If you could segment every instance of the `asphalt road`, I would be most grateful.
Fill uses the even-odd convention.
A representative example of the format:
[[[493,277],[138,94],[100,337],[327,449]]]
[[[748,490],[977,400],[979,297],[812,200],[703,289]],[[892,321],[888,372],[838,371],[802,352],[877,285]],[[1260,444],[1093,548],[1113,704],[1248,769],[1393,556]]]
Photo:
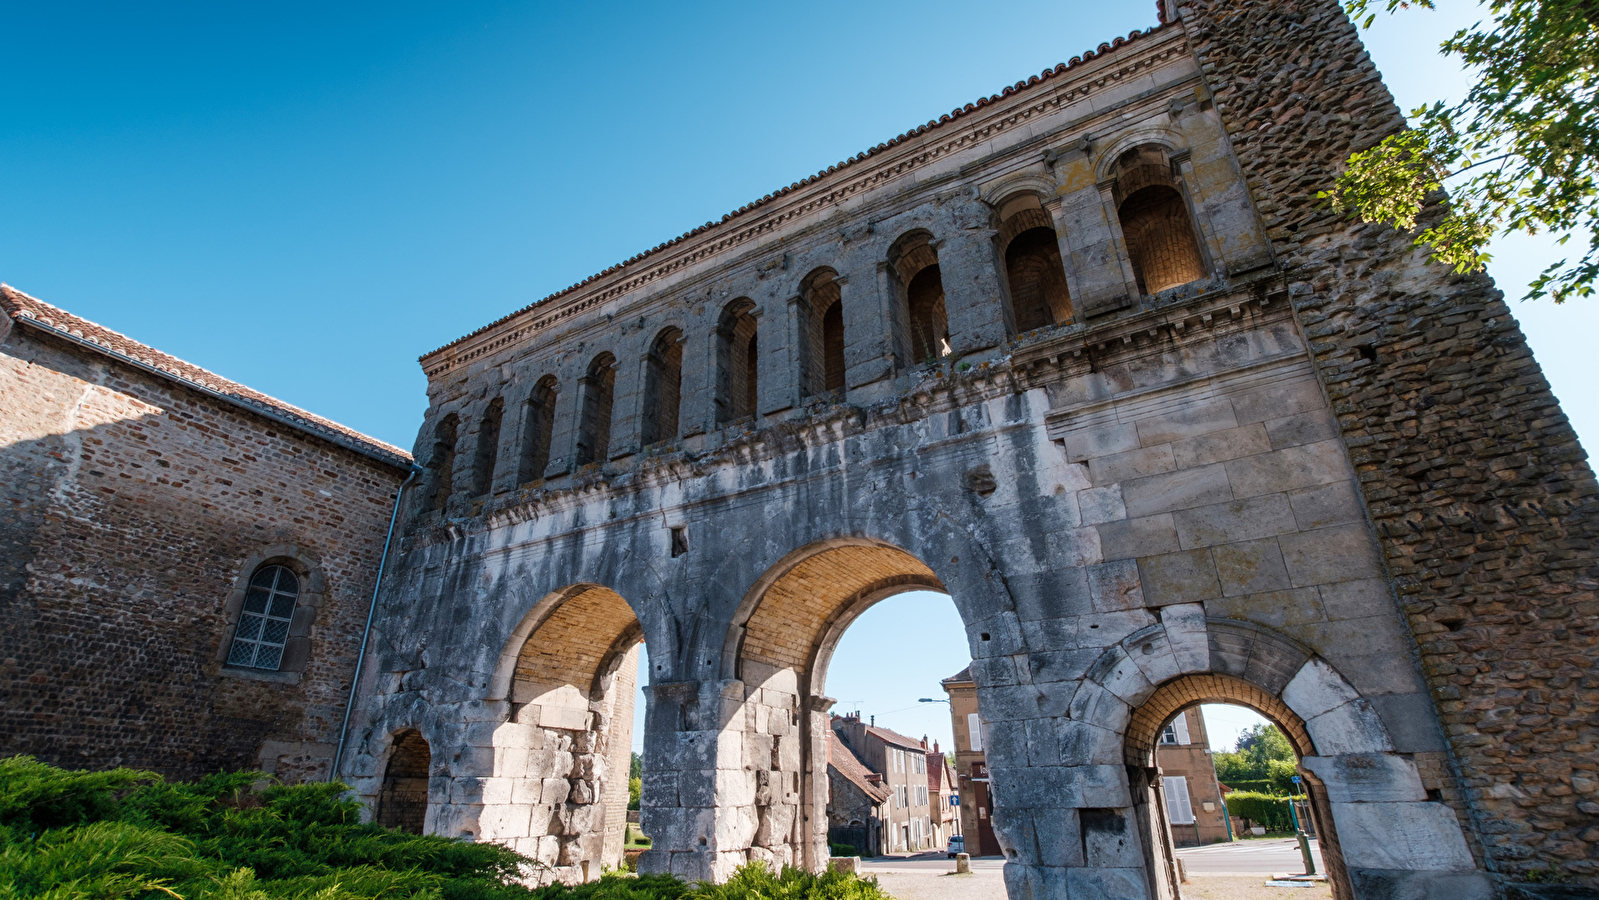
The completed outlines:
[[[1292,839],[1257,839],[1176,850],[1177,856],[1184,861],[1186,871],[1191,875],[1268,875],[1280,873],[1297,874],[1303,872],[1303,861],[1296,841]],[[863,859],[862,873],[944,873],[953,871],[954,861],[941,851]],[[974,874],[991,873],[999,876],[1005,862],[1002,856],[972,858],[971,867]],[[1318,872],[1326,872],[1315,841],[1310,842]]]
[[[904,855],[894,855],[862,859],[862,874],[893,872],[898,873],[923,873],[927,872],[944,873],[954,871],[955,861],[943,851]],[[972,873],[992,872],[997,875],[1001,873],[1005,859],[1000,856],[974,857],[971,861]]]
[[[1176,855],[1184,861],[1186,871],[1191,875],[1262,874],[1267,875],[1279,873],[1298,874],[1304,871],[1303,860],[1296,839],[1255,839],[1176,850]],[[1326,873],[1316,841],[1311,840],[1311,850],[1319,873]]]

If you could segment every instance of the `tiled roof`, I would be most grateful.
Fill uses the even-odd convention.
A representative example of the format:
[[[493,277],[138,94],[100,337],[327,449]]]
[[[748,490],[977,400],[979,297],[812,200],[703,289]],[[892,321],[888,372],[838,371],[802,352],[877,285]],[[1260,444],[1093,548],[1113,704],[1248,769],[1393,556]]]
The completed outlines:
[[[885,742],[909,749],[922,750],[922,742],[918,739],[913,739],[888,729],[876,726],[867,726],[866,731],[878,737]]]
[[[412,457],[406,451],[219,376],[209,371],[156,350],[117,332],[76,316],[4,284],[0,284],[0,308],[14,320],[51,332],[119,360],[133,363],[140,367],[206,393],[213,394],[234,405],[256,412],[322,439],[394,466],[409,469]]]
[[[422,359],[475,337],[541,305],[554,301],[694,237],[709,232],[802,188],[807,187],[834,173],[983,109],[1006,98],[1046,83],[1114,49],[1154,33],[1166,24],[1164,12],[1159,10],[1161,24],[1147,30],[1131,32],[1126,38],[1118,37],[1082,54],[1005,88],[999,93],[978,99],[926,123],[860,152],[815,174],[766,195],[714,220],[658,245],[500,318],[424,355]]]
[[[849,750],[836,733],[829,729],[828,734],[828,763],[853,784],[876,802],[882,802],[888,798],[889,790],[885,785],[872,783],[867,776],[874,773]]]
[[[956,674],[942,680],[941,684],[964,683],[974,683],[971,674],[971,666],[969,665]]]

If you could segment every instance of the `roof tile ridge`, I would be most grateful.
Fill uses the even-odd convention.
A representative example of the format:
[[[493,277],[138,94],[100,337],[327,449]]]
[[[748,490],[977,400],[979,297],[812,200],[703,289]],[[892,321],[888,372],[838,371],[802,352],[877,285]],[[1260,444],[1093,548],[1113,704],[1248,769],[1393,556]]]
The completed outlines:
[[[380,448],[406,460],[412,457],[408,451],[343,425],[155,348],[128,335],[60,308],[0,281],[0,297],[7,312],[15,317],[26,318],[65,332],[109,351],[161,370],[182,380],[231,397],[242,402],[303,420],[306,425],[326,429]],[[131,348],[119,347],[100,339],[99,335],[84,333],[84,326],[126,342]],[[36,311],[14,301],[14,296],[48,310],[49,317],[42,317]],[[80,326],[75,329],[52,320],[57,315]],[[128,349],[136,349],[139,353],[129,353]],[[195,373],[207,377],[198,378]]]
[[[816,183],[825,177],[979,110],[991,104],[1037,85],[1096,59],[1105,53],[1162,30],[1168,25],[1162,14],[1160,23],[1147,29],[1135,30],[1125,37],[1117,37],[1034,76],[1003,88],[1000,93],[980,98],[858,153],[742,206],[716,220],[712,220],[598,272],[503,316],[418,357],[418,362],[491,330],[523,314],[568,295],[691,238],[698,236],[799,189]]]

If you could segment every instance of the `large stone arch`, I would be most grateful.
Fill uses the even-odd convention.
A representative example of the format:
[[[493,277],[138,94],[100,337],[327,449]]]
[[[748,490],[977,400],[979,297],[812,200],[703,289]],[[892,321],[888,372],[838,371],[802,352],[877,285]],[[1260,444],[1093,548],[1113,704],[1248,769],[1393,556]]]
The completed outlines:
[[[787,554],[758,578],[745,595],[728,631],[722,660],[726,714],[717,752],[718,865],[730,870],[748,859],[815,869],[825,866],[827,782],[825,745],[832,699],[823,695],[827,664],[846,628],[868,608],[889,596],[913,590],[948,591],[930,565],[895,544],[870,538],[846,537],[820,541]]]
[[[1098,655],[1072,697],[1060,751],[1061,769],[1044,778],[1027,771],[993,771],[996,795],[995,826],[1010,860],[1006,875],[1014,898],[1063,896],[1091,885],[1111,896],[1170,898],[1179,896],[1154,749],[1158,731],[1180,711],[1207,701],[1247,705],[1278,723],[1300,756],[1336,898],[1427,896],[1444,885],[1455,896],[1488,897],[1490,887],[1475,866],[1455,811],[1429,796],[1411,757],[1399,753],[1374,708],[1332,665],[1299,643],[1253,623],[1207,617],[1199,603],[1161,607],[1158,621],[1134,632]],[[1056,788],[1058,808],[1041,799],[1040,785]]]
[[[506,711],[504,721],[484,723],[492,728],[491,751],[457,763],[453,774],[459,793],[475,803],[480,839],[505,843],[550,867],[540,875],[544,880],[581,881],[597,877],[603,867],[620,865],[639,644],[643,643],[643,629],[630,604],[609,587],[582,582],[554,591],[539,600],[510,634],[489,683],[488,700]]]

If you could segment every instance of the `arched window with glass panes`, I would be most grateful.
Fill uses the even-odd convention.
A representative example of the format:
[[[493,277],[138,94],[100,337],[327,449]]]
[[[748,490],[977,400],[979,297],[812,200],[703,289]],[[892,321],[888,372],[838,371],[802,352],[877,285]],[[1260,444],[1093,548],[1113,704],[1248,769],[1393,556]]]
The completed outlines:
[[[284,565],[268,564],[259,568],[250,581],[227,660],[228,665],[274,671],[279,670],[300,590],[299,578]]]

